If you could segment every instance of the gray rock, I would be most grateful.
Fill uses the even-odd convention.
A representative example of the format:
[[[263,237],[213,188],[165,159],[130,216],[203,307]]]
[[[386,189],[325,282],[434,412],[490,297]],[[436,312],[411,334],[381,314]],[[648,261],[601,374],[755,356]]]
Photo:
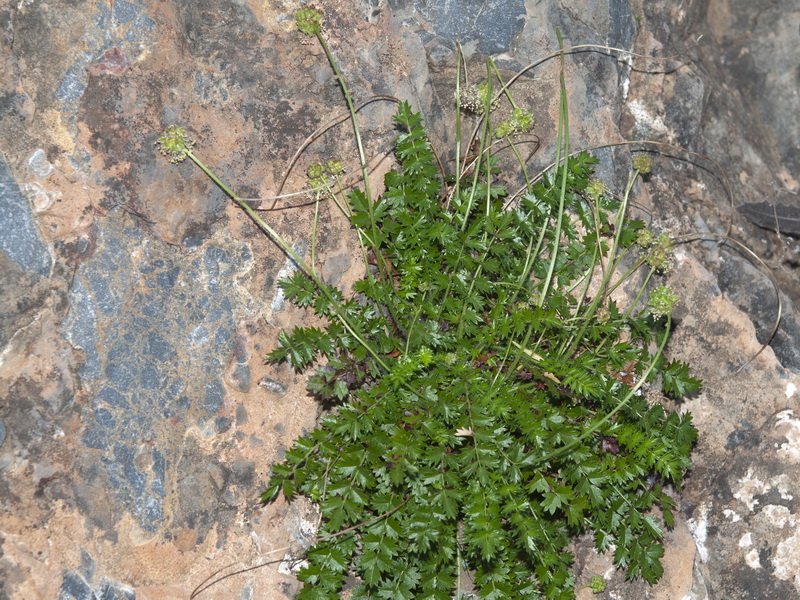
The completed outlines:
[[[82,66],[76,65],[72,65],[67,70],[61,82],[55,92],[56,97],[60,102],[67,103],[71,103],[75,102],[81,98],[85,91],[86,87]]]
[[[264,388],[274,394],[280,396],[284,396],[288,391],[288,387],[287,385],[269,377],[265,375],[259,382],[259,386]]]
[[[99,591],[99,600],[137,600],[134,591],[131,587],[112,580],[101,578],[101,583]]]
[[[238,390],[245,393],[250,391],[252,384],[251,370],[247,364],[237,364],[233,370],[232,377]]]
[[[300,555],[314,535],[314,511],[300,519],[278,503],[262,508],[257,503],[273,458],[313,425],[318,414],[299,378],[272,379],[246,349],[265,355],[274,345],[277,328],[306,323],[301,312],[287,306],[274,281],[296,269],[192,164],[171,165],[154,152],[159,127],[177,122],[198,138],[197,152],[241,196],[257,198],[276,193],[286,165],[305,137],[342,108],[341,90],[316,44],[303,45],[288,16],[253,2],[50,1],[10,3],[0,11],[3,79],[0,93],[0,389],[9,390],[0,409],[0,495],[4,503],[0,529],[24,533],[1,541],[0,596],[16,597],[21,589],[49,589],[61,599],[131,600],[140,585],[155,597],[186,596],[213,571],[233,560],[258,564],[263,554],[292,543]],[[408,99],[424,116],[443,160],[452,148],[453,85],[456,39],[465,43],[472,82],[485,77],[484,54],[496,55],[504,77],[556,49],[556,26],[570,43],[599,43],[663,56],[682,52],[683,64],[630,61],[588,52],[566,58],[573,148],[646,135],[708,153],[731,176],[736,202],[797,205],[799,103],[794,66],[797,28],[793,0],[672,3],[613,0],[607,3],[483,0],[371,1],[327,6],[327,37],[358,101],[380,92]],[[739,371],[768,335],[776,308],[767,279],[714,242],[689,246],[674,280],[683,297],[669,356],[689,361],[708,382],[704,393],[686,402],[701,432],[693,470],[682,491],[678,528],[669,533],[666,577],[654,588],[616,576],[609,588],[620,598],[666,599],[800,598],[790,576],[797,526],[795,441],[798,358],[800,281],[791,251],[782,256],[778,240],[740,220],[735,229],[766,258],[784,261],[776,273],[786,293],[782,329],[760,357]],[[679,229],[696,223],[722,234],[730,214],[729,200],[706,162],[681,155],[681,160],[659,159],[649,182],[633,191],[657,222]],[[552,159],[557,110],[557,61],[549,61],[515,83],[516,100],[536,113],[541,150],[530,159],[531,173]],[[290,597],[299,583],[267,567],[217,582],[208,594],[223,598]],[[347,223],[330,218],[323,207],[316,248],[325,280],[338,285],[351,265]],[[321,135],[300,158],[284,191],[301,190],[305,161],[356,156],[348,124]],[[303,257],[310,243],[311,213],[282,200],[275,211],[261,213]],[[359,116],[370,155],[391,142],[393,103],[366,107]],[[600,151],[599,175],[615,190],[624,185],[631,153],[626,149]],[[28,177],[61,199],[35,215],[15,178]],[[591,544],[578,545],[582,577],[609,558],[591,556]],[[107,578],[107,568],[131,574],[128,582]],[[112,547],[115,553],[91,557],[87,549]],[[280,399],[253,389],[253,379]]]
[[[718,481],[707,498],[691,508],[691,521],[701,556],[710,573],[714,573],[715,598],[797,598],[796,576],[800,551],[800,513],[797,499],[800,495],[800,420],[795,410],[787,409],[774,414],[757,430],[753,431],[739,444],[727,463],[720,469]]]
[[[54,172],[54,167],[47,160],[45,152],[40,148],[33,152],[33,153],[28,160],[29,169],[40,179],[46,177]]]
[[[250,254],[245,245],[208,245],[198,258],[167,247],[155,245],[136,220],[114,212],[101,225],[97,244],[91,259],[80,266],[73,283],[72,310],[63,327],[68,340],[82,349],[86,360],[79,370],[92,407],[83,413],[87,428],[83,438],[87,447],[104,451],[103,460],[120,501],[135,515],[142,529],[154,531],[165,519],[163,501],[174,487],[174,458],[159,449],[173,446],[180,432],[165,425],[170,418],[202,424],[207,417],[215,418],[214,431],[219,435],[229,430],[232,418],[218,414],[223,407],[226,392],[219,373],[233,347],[231,332],[236,329],[237,315],[229,299],[219,293],[221,283],[249,266]],[[143,440],[156,445],[144,470],[138,461]]]
[[[334,254],[327,258],[323,264],[322,271],[323,280],[334,287],[338,285],[341,280],[343,274],[350,268],[351,264],[350,257],[346,254]]]
[[[452,3],[448,2],[425,2],[415,3],[415,8],[428,22],[435,34],[451,41],[459,40],[466,45],[474,43],[481,54],[492,55],[507,52],[525,23],[526,14],[525,3],[521,0],[486,0],[481,2]],[[402,6],[405,2],[397,2],[396,5]]]
[[[52,264],[52,258],[38,231],[29,202],[21,192],[9,169],[4,156],[0,152],[0,249],[7,254],[9,258],[25,270],[36,274],[41,277],[48,277]]]
[[[62,584],[59,593],[58,600],[99,600],[90,586],[81,575],[74,571],[68,569],[64,571]]]

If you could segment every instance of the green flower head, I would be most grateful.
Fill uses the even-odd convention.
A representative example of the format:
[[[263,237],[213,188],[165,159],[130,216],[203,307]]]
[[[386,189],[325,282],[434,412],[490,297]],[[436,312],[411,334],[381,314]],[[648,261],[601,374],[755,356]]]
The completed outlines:
[[[345,173],[345,167],[343,163],[339,161],[333,160],[329,160],[327,163],[325,168],[329,176],[334,177],[334,178],[341,175]]]
[[[325,166],[323,163],[315,162],[310,165],[307,170],[307,175],[309,179],[312,183],[316,183],[321,177],[324,181],[326,172]]]
[[[506,120],[500,123],[496,130],[495,134],[497,138],[502,138],[514,135],[525,133],[531,130],[535,124],[535,117],[530,111],[516,107],[512,112],[511,116]]]
[[[671,287],[664,285],[660,285],[652,291],[648,304],[649,309],[651,314],[656,317],[666,316],[670,314],[679,297],[673,293]]]
[[[172,163],[178,163],[184,161],[190,151],[196,142],[187,135],[184,128],[172,125],[165,129],[161,136],[155,142],[159,147],[160,152],[166,156]]]
[[[596,594],[604,591],[606,586],[606,582],[602,576],[595,576],[591,578],[590,588],[592,592]]]
[[[463,110],[476,114],[482,114],[485,112],[486,104],[490,103],[490,110],[496,109],[497,102],[491,102],[492,88],[488,80],[477,85],[473,84],[468,88],[461,91],[461,95],[458,99],[460,106]]]
[[[670,271],[674,262],[674,243],[669,234],[665,232],[660,234],[654,241],[651,240],[648,254],[645,259],[648,265],[661,273],[666,273]]]
[[[636,240],[636,244],[643,248],[649,248],[653,243],[655,239],[655,236],[651,229],[644,228],[639,230]]]
[[[312,36],[322,32],[324,18],[321,11],[312,7],[303,7],[296,14],[296,23],[299,30],[307,35]]]
[[[317,162],[312,163],[308,168],[307,173],[309,186],[314,190],[314,196],[319,199],[325,191],[329,191],[334,182],[346,171],[343,163],[330,159],[327,163]]]
[[[647,155],[641,154],[643,155],[637,155],[633,157],[633,168],[643,175],[649,174],[652,170],[653,163],[651,157]]]
[[[610,195],[610,191],[603,181],[592,177],[586,189],[586,193],[591,200],[596,202],[602,197]]]

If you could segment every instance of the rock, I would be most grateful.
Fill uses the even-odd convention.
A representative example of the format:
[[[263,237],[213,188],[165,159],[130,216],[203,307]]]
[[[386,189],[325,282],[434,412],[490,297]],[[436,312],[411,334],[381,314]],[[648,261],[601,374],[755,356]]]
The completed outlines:
[[[434,2],[418,6],[418,11],[427,22],[433,34],[454,42],[458,40],[466,46],[474,46],[482,55],[495,55],[509,51],[514,40],[524,26],[526,14],[525,3],[521,0],[492,0],[483,4],[478,3],[463,5]],[[398,1],[397,5],[402,6],[408,3]]]
[[[196,153],[242,196],[268,209],[297,148],[316,128],[342,112],[342,93],[317,44],[306,44],[291,22],[295,5],[244,1],[165,2],[56,0],[10,3],[0,10],[2,78],[0,85],[0,497],[0,597],[81,599],[186,598],[202,583],[209,598],[291,598],[300,585],[269,560],[298,558],[313,536],[314,510],[257,503],[270,469],[293,439],[314,427],[321,409],[306,392],[304,377],[262,364],[281,328],[308,323],[305,313],[287,305],[276,282],[297,266],[191,164],[172,165],[156,153],[154,142],[165,125],[182,124],[197,140]],[[327,38],[358,103],[376,94],[395,94],[421,111],[444,161],[451,153],[456,39],[463,41],[472,82],[485,78],[484,54],[494,54],[504,79],[555,50],[557,26],[568,43],[593,43],[681,59],[664,63],[584,51],[566,58],[573,149],[647,135],[711,156],[730,177],[735,204],[762,202],[765,195],[797,207],[798,101],[792,63],[797,31],[792,0],[673,3],[618,0],[602,3],[499,0],[465,3],[370,1],[326,6]],[[706,382],[704,391],[678,408],[692,412],[700,432],[693,470],[680,493],[676,528],[667,534],[664,579],[655,587],[627,581],[584,539],[575,544],[579,582],[601,574],[617,598],[800,598],[797,570],[796,459],[800,285],[793,251],[779,237],[737,217],[713,163],[685,152],[676,160],[661,156],[649,181],[634,188],[635,199],[656,222],[682,234],[697,229],[723,234],[733,213],[735,233],[777,267],[785,318],[771,345],[750,361],[770,334],[776,310],[770,279],[717,240],[680,247],[672,284],[682,295],[669,357],[687,361]],[[558,112],[557,60],[527,71],[513,87],[518,102],[536,114],[539,150],[528,162],[532,173],[552,160]],[[316,258],[326,282],[347,287],[361,268],[358,244],[349,234],[349,223],[325,202],[318,215]],[[338,159],[357,171],[350,125],[345,122],[316,137],[292,169],[283,192],[302,191],[311,159]],[[292,196],[261,215],[305,258],[311,249],[314,212]],[[369,156],[385,154],[393,137],[394,102],[378,101],[358,114]],[[630,150],[600,149],[598,174],[615,190],[624,186],[630,163]]]
[[[280,396],[284,396],[288,391],[288,387],[284,384],[274,379],[264,376],[259,382],[259,386],[264,388],[276,395]]]
[[[737,439],[736,450],[720,470],[712,492],[692,507],[691,524],[695,531],[702,560],[714,576],[714,588],[719,597],[734,598],[797,598],[800,594],[800,534],[800,519],[796,499],[800,493],[800,419],[793,409],[784,409],[770,416],[762,426]]]
[[[324,281],[330,285],[337,287],[342,278],[342,274],[350,268],[351,264],[350,257],[346,254],[334,254],[325,260],[322,269],[322,276]]]
[[[577,545],[575,568],[578,585],[589,585],[592,577],[601,577],[606,581],[605,593],[610,597],[636,598],[658,600],[670,600],[674,599],[697,600],[708,597],[708,588],[702,575],[694,566],[699,561],[694,539],[687,524],[679,520],[674,529],[667,532],[664,543],[665,553],[662,563],[664,567],[664,577],[653,587],[642,581],[633,582],[625,581],[624,573],[614,569],[610,554],[599,555],[592,546],[591,541],[587,540]],[[590,600],[597,597],[588,587],[578,591],[577,600]]]
[[[27,272],[33,273],[41,277],[45,277],[49,274],[52,263],[52,259],[48,250],[41,238],[33,218],[33,214],[27,200],[22,194],[16,182],[12,177],[4,157],[0,153],[0,249],[9,258]]]

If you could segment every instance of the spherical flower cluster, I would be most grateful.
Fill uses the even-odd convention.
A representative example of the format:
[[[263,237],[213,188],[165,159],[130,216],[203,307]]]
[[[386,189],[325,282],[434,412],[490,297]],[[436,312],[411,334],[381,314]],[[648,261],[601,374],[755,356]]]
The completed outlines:
[[[637,155],[633,157],[633,168],[641,174],[644,175],[648,174],[651,172],[653,164],[651,156],[645,155]]]
[[[504,138],[512,135],[516,135],[528,132],[535,126],[535,117],[531,112],[525,109],[515,108],[510,117],[499,124],[495,132],[496,138]]]
[[[679,297],[673,293],[671,287],[664,285],[660,285],[654,289],[650,295],[648,306],[651,314],[656,317],[666,316],[670,314]]]
[[[171,125],[165,129],[161,136],[154,142],[159,146],[159,150],[173,163],[183,162],[196,142],[188,136],[183,128],[175,125]]]
[[[610,195],[610,191],[604,182],[594,177],[589,183],[586,189],[586,194],[593,202],[597,202],[602,197]]]
[[[649,229],[640,229],[637,234],[636,244],[642,248],[646,249],[650,247],[653,243],[655,239],[653,232]]]
[[[299,9],[295,16],[297,26],[299,30],[309,36],[313,36],[322,31],[324,19],[322,12],[316,8],[308,7]]]
[[[645,259],[648,265],[661,273],[665,273],[671,270],[674,260],[674,243],[668,233],[661,233],[650,245],[650,249]]]
[[[596,594],[604,591],[606,586],[606,582],[602,576],[595,576],[591,578],[590,588],[592,592]]]
[[[466,111],[476,114],[484,114],[487,102],[491,101],[491,88],[488,82],[484,82],[478,85],[472,85],[465,90],[462,90],[460,97],[457,97],[461,108]],[[490,110],[496,108],[496,102],[491,102]]]
[[[318,162],[312,163],[307,169],[308,183],[317,198],[321,196],[323,192],[330,189],[335,180],[345,172],[345,168],[342,162],[331,160],[326,163]]]

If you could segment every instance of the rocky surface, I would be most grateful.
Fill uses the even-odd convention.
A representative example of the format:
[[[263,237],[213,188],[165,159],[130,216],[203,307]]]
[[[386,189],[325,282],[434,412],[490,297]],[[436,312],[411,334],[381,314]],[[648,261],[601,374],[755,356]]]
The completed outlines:
[[[198,139],[197,153],[242,196],[266,199],[276,193],[293,153],[316,128],[343,113],[341,95],[319,47],[304,41],[291,22],[298,3],[213,0],[182,2],[52,0],[6,3],[0,10],[0,459],[0,598],[79,600],[198,598],[284,598],[299,589],[291,567],[313,535],[313,506],[258,503],[269,469],[295,437],[314,426],[320,409],[305,393],[303,377],[262,362],[280,330],[306,317],[283,303],[274,282],[293,266],[192,164],[169,165],[152,145],[165,125],[184,124]],[[443,158],[448,156],[457,39],[467,51],[472,79],[482,78],[483,55],[494,55],[505,77],[555,50],[557,26],[569,44],[594,43],[660,56],[681,55],[668,62],[616,60],[602,53],[578,53],[567,60],[573,148],[644,137],[683,146],[719,161],[732,184],[734,203],[770,201],[799,206],[796,42],[800,13],[790,0],[673,3],[614,0],[608,2],[493,0],[466,3],[363,0],[325,2],[329,41],[359,102],[379,93],[405,98],[424,113]],[[652,218],[678,233],[731,230],[769,263],[782,287],[784,319],[771,345],[753,359],[773,327],[777,304],[768,275],[735,249],[709,241],[682,245],[673,282],[683,296],[670,356],[691,362],[705,389],[681,407],[693,412],[700,434],[693,471],[681,493],[681,517],[666,541],[665,576],[657,586],[625,581],[585,540],[576,545],[576,571],[581,584],[598,574],[610,579],[602,598],[707,599],[800,598],[800,476],[800,340],[797,242],[758,228],[732,212],[723,179],[708,160],[673,152],[677,159],[656,154],[656,172],[635,193]],[[556,63],[530,70],[514,87],[516,99],[536,114],[539,151],[531,160],[532,170],[551,161],[557,113]],[[356,277],[359,264],[345,223],[325,205],[315,253],[325,279],[343,286]],[[299,196],[279,201],[267,217],[300,254],[310,255],[312,212]],[[290,174],[285,191],[302,190],[304,166],[317,157],[356,161],[346,123],[317,137]],[[360,113],[378,184],[391,129],[392,102],[373,102]],[[600,150],[602,178],[619,190],[630,166],[630,149]]]

